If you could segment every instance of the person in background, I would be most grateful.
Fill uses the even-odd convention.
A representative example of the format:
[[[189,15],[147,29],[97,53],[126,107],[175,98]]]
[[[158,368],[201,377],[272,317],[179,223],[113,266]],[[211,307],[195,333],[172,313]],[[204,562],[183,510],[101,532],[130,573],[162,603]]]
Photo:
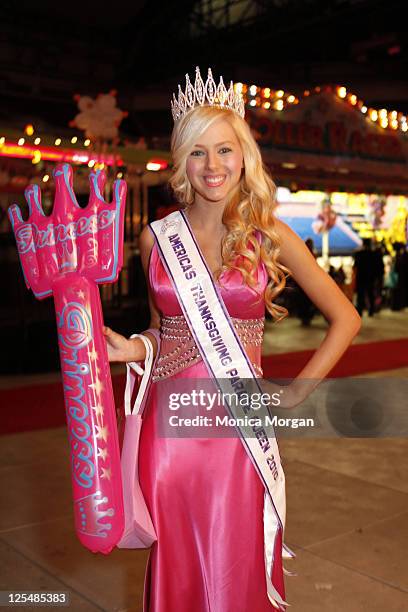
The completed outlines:
[[[374,249],[374,265],[375,269],[374,282],[374,294],[375,308],[376,312],[380,311],[383,301],[384,275],[385,269],[383,257],[385,253],[384,252],[384,247],[382,243],[378,243]]]
[[[394,283],[391,292],[391,309],[394,311],[399,311],[405,308],[407,304],[407,279],[408,255],[404,244],[400,242],[395,242],[393,246],[395,250],[395,259],[392,268],[392,272]]]
[[[356,307],[360,317],[368,306],[368,313],[370,317],[374,315],[375,309],[375,294],[374,290],[376,274],[376,256],[372,249],[371,238],[363,238],[363,248],[355,253],[354,268],[356,272],[356,281],[357,303]]]

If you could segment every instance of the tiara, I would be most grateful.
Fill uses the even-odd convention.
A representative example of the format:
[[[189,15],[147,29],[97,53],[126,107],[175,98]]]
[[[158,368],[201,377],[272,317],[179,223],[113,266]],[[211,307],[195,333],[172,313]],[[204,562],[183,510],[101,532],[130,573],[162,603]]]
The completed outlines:
[[[241,94],[234,91],[233,83],[231,80],[228,91],[225,86],[221,75],[218,86],[215,82],[210,67],[208,70],[208,75],[205,84],[200,73],[199,67],[196,67],[194,87],[191,82],[188,74],[186,74],[186,90],[183,92],[180,85],[178,87],[178,100],[174,93],[171,103],[171,108],[174,121],[177,121],[191,110],[197,106],[214,106],[232,110],[244,118],[245,112],[244,100]]]

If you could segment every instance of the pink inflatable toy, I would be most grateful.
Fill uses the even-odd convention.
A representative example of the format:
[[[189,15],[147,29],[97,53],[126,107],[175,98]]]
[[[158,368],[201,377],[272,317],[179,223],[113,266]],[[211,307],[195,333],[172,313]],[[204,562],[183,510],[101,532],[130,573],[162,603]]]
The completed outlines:
[[[29,208],[29,218],[24,222],[18,205],[9,207],[9,215],[13,228],[26,284],[38,299],[54,295],[62,375],[71,457],[71,466],[76,530],[81,543],[93,552],[109,553],[121,538],[124,527],[123,498],[119,447],[113,395],[106,345],[102,332],[103,320],[98,284],[116,282],[123,259],[123,231],[126,191],[125,181],[115,181],[113,190],[114,195],[112,204],[106,203],[102,195],[106,179],[105,174],[99,170],[90,174],[90,198],[86,209],[79,208],[73,189],[73,173],[68,163],[56,166],[54,176],[56,189],[52,215],[46,216],[42,210],[40,187],[31,184],[24,192]]]

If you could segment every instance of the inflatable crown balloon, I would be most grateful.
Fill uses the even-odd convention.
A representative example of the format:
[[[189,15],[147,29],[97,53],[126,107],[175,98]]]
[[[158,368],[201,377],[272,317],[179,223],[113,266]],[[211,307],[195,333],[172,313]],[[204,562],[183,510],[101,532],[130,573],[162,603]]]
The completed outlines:
[[[90,196],[88,206],[83,209],[78,205],[73,189],[73,172],[68,164],[57,165],[54,174],[56,190],[52,215],[46,216],[42,209],[40,188],[34,184],[26,188],[25,195],[29,208],[29,218],[25,222],[17,205],[10,206],[8,213],[14,232],[26,284],[39,300],[53,294],[55,307],[63,386],[70,446],[71,466],[76,531],[81,543],[93,552],[109,553],[120,539],[124,528],[123,498],[118,439],[113,394],[106,345],[102,332],[103,320],[98,284],[115,282],[121,269],[123,256],[123,231],[126,191],[125,181],[115,181],[113,188],[113,203],[106,203],[102,195],[107,177],[101,170],[90,173]]]

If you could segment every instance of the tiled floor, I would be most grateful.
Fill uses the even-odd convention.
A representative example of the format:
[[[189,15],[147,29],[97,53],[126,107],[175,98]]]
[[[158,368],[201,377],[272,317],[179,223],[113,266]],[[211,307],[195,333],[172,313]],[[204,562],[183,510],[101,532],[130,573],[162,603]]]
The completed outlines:
[[[297,572],[297,577],[286,577],[287,598],[294,612],[381,612],[407,612],[408,606],[408,440],[401,438],[377,439],[282,439],[280,445],[287,481],[287,523],[286,542],[297,554],[297,559],[285,562],[287,569]],[[144,571],[147,552],[142,550],[116,550],[108,556],[94,555],[81,546],[74,533],[68,451],[65,428],[2,436],[0,440],[0,484],[2,495],[0,514],[0,590],[38,590],[69,591],[71,599],[70,610],[141,611]],[[302,329],[296,320],[288,320],[280,328],[269,323],[264,350],[266,354],[315,347],[325,332],[324,322],[318,318],[311,329]],[[370,341],[408,336],[408,313],[382,313],[373,319],[365,319],[361,335],[356,341]],[[397,371],[383,373],[388,376],[407,377],[408,367]],[[2,386],[11,386],[15,381],[3,378]],[[252,612],[241,610],[217,610],[216,612]]]

